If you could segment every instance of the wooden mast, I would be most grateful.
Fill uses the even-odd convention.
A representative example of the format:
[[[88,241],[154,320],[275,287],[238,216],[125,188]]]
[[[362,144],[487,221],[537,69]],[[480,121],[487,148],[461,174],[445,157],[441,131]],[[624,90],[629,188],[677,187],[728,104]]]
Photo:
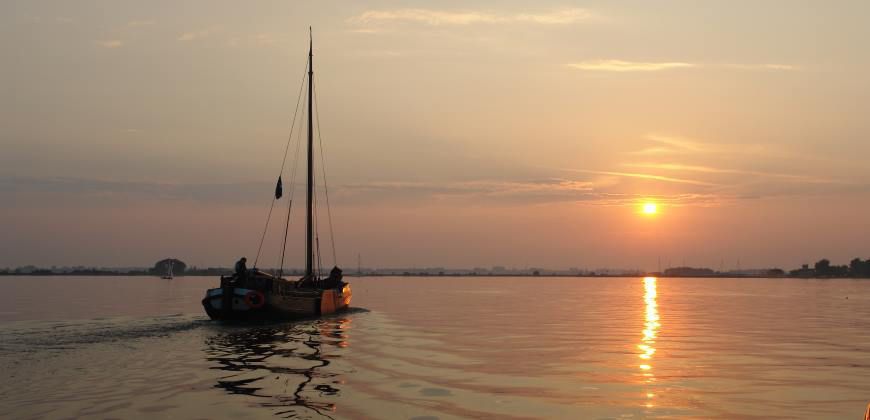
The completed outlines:
[[[311,31],[311,27],[309,27],[310,37],[308,82],[308,124],[307,139],[308,143],[307,152],[307,188],[306,205],[307,209],[306,216],[306,264],[305,279],[314,280],[314,260],[313,237],[313,186],[314,180],[313,161],[313,121],[312,117],[313,79],[313,41]]]

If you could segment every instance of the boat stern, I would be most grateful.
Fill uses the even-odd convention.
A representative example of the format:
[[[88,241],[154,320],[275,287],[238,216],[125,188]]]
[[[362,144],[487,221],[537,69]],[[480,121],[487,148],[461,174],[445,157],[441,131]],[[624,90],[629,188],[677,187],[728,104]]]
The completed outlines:
[[[211,319],[229,319],[244,318],[263,309],[267,303],[267,298],[263,293],[257,290],[237,287],[218,288],[208,289],[205,296],[202,301],[203,306],[206,312]]]
[[[321,299],[320,313],[323,315],[329,314],[344,310],[349,307],[352,295],[350,284],[344,283],[336,288],[324,290]]]

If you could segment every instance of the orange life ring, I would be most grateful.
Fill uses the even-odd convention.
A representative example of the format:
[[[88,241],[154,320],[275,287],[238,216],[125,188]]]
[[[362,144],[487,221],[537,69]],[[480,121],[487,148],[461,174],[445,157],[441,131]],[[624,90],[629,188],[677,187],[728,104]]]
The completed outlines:
[[[264,306],[266,302],[264,294],[262,292],[255,290],[251,290],[246,293],[244,297],[244,302],[250,307],[254,309],[258,309]],[[256,301],[252,301],[254,297],[256,297]]]

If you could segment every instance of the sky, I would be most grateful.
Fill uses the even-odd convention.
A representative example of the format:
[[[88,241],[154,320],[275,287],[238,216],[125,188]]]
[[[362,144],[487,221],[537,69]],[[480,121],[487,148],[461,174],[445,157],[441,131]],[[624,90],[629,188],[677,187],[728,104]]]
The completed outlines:
[[[255,259],[288,138],[307,59],[308,27],[313,26],[318,118],[338,263],[344,266],[395,267],[462,267],[643,268],[684,265],[718,268],[794,267],[826,257],[841,265],[856,257],[869,258],[870,154],[870,50],[869,1],[747,1],[381,1],[294,2],[290,1],[10,1],[0,3],[0,195],[0,267],[26,265],[148,266],[169,255],[196,266],[230,266],[240,255]],[[278,266],[287,196],[276,204],[258,265]],[[285,266],[303,265],[302,187],[296,191]],[[318,215],[325,265],[332,264],[326,213]],[[283,176],[289,194],[298,123]],[[657,215],[641,214],[645,202],[658,203]]]

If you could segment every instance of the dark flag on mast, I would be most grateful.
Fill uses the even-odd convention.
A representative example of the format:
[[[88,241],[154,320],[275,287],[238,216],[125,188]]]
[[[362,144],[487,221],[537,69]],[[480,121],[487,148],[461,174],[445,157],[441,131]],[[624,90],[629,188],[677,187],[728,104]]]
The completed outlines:
[[[275,199],[279,199],[281,198],[283,194],[282,181],[281,176],[279,176],[275,190]]]

